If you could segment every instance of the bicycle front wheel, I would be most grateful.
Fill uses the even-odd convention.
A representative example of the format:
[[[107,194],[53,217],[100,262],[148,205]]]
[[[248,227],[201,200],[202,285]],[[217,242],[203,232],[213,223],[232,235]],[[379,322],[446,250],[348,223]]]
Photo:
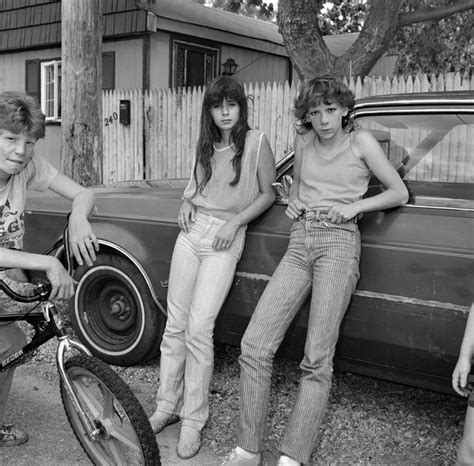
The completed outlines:
[[[85,414],[92,429],[87,429],[78,414],[62,380],[60,381],[62,402],[71,426],[78,440],[86,453],[94,464],[107,465],[161,465],[159,450],[153,431],[143,408],[127,384],[106,364],[94,357],[85,355],[80,355],[70,358],[65,364],[65,371],[82,410]],[[92,434],[87,431],[92,430]]]

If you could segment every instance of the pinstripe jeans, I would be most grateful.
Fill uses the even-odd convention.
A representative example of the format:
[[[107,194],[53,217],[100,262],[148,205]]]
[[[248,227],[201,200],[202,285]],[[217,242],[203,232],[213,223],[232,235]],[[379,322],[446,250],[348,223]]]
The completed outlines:
[[[237,445],[251,452],[262,452],[269,397],[273,358],[284,337],[286,331],[306,297],[312,292],[304,357],[300,365],[302,373],[295,404],[282,440],[281,452],[303,463],[307,463],[310,459],[326,407],[331,384],[333,368],[332,364],[341,322],[359,278],[360,236],[356,222],[351,222],[339,225],[324,221],[324,218],[309,216],[294,223],[291,232],[288,249],[262,295],[242,340],[240,361],[241,371],[241,398]]]
[[[227,250],[215,250],[212,246],[213,239],[226,220],[197,212],[196,220],[191,226],[189,233],[180,232],[174,248],[169,278],[168,301],[168,318],[161,346],[160,385],[156,398],[157,410],[169,414],[179,414],[183,424],[201,430],[207,420],[209,412],[208,393],[213,370],[213,333],[215,320],[232,284],[237,262],[239,261],[245,241],[245,228],[240,228],[231,247]]]

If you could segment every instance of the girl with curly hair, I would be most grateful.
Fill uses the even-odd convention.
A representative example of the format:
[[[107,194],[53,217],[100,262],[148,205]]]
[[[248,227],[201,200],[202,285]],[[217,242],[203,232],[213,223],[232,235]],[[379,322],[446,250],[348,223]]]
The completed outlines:
[[[297,126],[293,180],[286,215],[293,220],[288,248],[262,295],[242,340],[240,361],[241,371],[241,403],[238,430],[237,446],[224,463],[228,465],[262,465],[263,440],[270,393],[270,381],[274,356],[284,337],[285,333],[303,302],[311,294],[310,309],[304,356],[300,366],[302,373],[294,407],[284,433],[280,449],[279,465],[298,465],[309,462],[328,401],[333,369],[332,363],[341,322],[359,278],[360,238],[357,221],[364,212],[390,208],[404,203],[409,199],[406,187],[371,133],[363,129],[354,129],[349,117],[354,106],[354,95],[343,83],[329,76],[304,82],[295,103]],[[387,189],[374,197],[364,198],[372,172]]]

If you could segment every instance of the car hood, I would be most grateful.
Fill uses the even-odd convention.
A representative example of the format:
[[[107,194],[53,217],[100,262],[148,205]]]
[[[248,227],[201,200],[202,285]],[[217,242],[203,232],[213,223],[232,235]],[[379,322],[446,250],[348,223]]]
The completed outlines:
[[[182,202],[181,197],[188,180],[179,179],[175,180],[156,180],[124,182],[90,187],[95,196],[98,216],[108,216],[134,218],[168,218],[175,219],[177,211]],[[28,190],[26,209],[32,211],[61,213],[70,211],[72,202],[51,192],[39,193]]]

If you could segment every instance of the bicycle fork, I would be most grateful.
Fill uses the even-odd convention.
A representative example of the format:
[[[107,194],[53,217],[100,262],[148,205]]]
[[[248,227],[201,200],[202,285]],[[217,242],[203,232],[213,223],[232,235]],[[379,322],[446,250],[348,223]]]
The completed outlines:
[[[70,339],[66,334],[65,336],[59,337],[56,360],[59,374],[68,395],[72,402],[74,408],[79,417],[88,436],[91,441],[97,440],[100,434],[100,431],[89,417],[83,410],[73,389],[64,367],[64,355],[66,351],[70,351],[74,348],[90,356],[91,356],[91,353],[85,346],[78,342]]]
[[[75,349],[91,357],[91,352],[82,344],[70,338],[67,334],[62,320],[54,304],[48,302],[43,305],[42,311],[46,321],[55,328],[55,332],[59,341],[56,353],[56,363],[59,374],[68,396],[72,402],[72,404],[82,424],[87,435],[91,441],[97,440],[100,434],[100,431],[82,408],[64,367],[65,357],[65,352],[70,352]]]

